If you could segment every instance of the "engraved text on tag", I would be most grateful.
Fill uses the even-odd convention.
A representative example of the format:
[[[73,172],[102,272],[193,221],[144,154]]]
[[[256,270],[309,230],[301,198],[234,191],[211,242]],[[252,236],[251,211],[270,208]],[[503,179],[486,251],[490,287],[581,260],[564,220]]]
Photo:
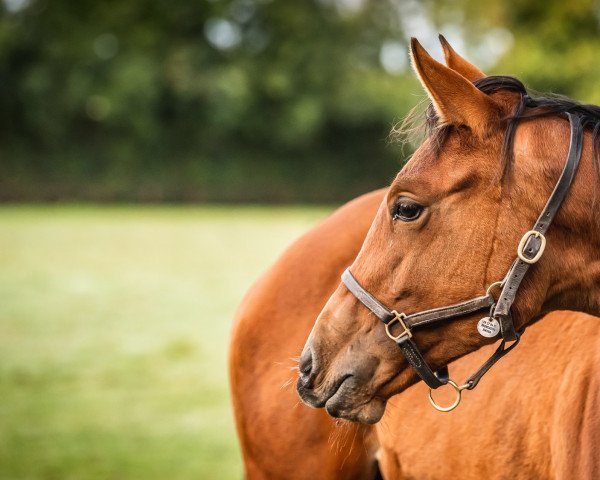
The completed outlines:
[[[480,334],[485,337],[490,338],[494,337],[498,334],[500,330],[500,326],[497,320],[489,317],[485,317],[480,319],[477,325],[477,329]]]

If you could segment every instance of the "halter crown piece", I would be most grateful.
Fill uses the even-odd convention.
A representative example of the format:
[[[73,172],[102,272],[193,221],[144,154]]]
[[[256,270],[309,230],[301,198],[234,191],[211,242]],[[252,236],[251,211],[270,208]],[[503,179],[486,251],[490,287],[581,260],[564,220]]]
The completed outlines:
[[[396,342],[408,362],[420,377],[430,388],[429,398],[432,404],[437,410],[447,412],[457,407],[460,402],[462,390],[473,390],[486,372],[501,358],[514,348],[519,342],[523,329],[516,332],[511,313],[511,308],[522,281],[530,266],[538,261],[544,253],[546,242],[545,234],[562,203],[575,175],[582,153],[583,129],[580,117],[567,112],[570,125],[570,145],[565,165],[558,181],[543,210],[533,228],[524,234],[517,248],[517,257],[512,264],[503,280],[490,285],[484,295],[452,305],[426,310],[408,315],[387,308],[365,289],[347,268],[341,278],[346,287],[358,300],[384,323],[387,335]],[[443,321],[462,317],[487,309],[491,312],[486,320],[499,323],[502,336],[502,341],[496,350],[486,362],[460,386],[449,378],[447,365],[434,373],[421,353],[412,337],[413,330],[420,327],[427,326]],[[456,395],[454,403],[447,407],[440,406],[433,400],[432,390],[448,383],[455,389]],[[491,293],[494,287],[500,287],[501,291],[497,301]],[[399,334],[393,335],[398,326],[402,329]]]

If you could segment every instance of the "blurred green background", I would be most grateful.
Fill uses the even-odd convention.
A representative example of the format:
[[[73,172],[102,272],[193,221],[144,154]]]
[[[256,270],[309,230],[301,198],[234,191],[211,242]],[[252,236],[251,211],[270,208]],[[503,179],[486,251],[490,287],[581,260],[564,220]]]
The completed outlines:
[[[457,50],[488,72],[515,74],[536,90],[564,93],[586,102],[600,103],[600,1],[400,0],[120,0],[0,0],[0,203],[0,328],[0,478],[94,479],[241,478],[242,470],[228,397],[226,355],[231,319],[244,291],[290,241],[341,202],[388,183],[409,153],[386,141],[389,129],[424,97],[408,66],[407,41],[414,35],[440,60],[437,32],[444,33]]]
[[[420,99],[421,91],[408,67],[407,38],[416,35],[439,59],[438,32],[443,32],[459,51],[489,72],[516,73],[533,88],[564,93],[585,101],[600,103],[600,64],[598,60],[600,4],[597,0],[562,1],[558,0],[306,0],[119,0],[2,0],[0,20],[0,200],[40,200],[79,199],[101,201],[338,202],[387,183],[400,164],[400,151],[386,144],[387,131]]]
[[[242,469],[228,395],[226,365],[227,343],[234,311],[248,285],[283,247],[326,213],[326,208],[272,207],[102,207],[72,206],[13,206],[0,208],[0,471],[1,479],[242,479]]]

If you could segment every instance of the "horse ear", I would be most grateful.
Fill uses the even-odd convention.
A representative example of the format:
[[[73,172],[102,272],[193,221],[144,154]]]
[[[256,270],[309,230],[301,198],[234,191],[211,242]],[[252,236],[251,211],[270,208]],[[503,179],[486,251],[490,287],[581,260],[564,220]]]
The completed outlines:
[[[446,65],[453,70],[459,73],[464,77],[473,82],[487,76],[479,69],[457,53],[451,46],[444,36],[440,34],[439,38],[444,54]]]
[[[413,68],[432,102],[441,123],[468,126],[476,135],[485,136],[489,124],[500,115],[500,106],[489,97],[478,89],[468,80],[457,72],[433,59],[425,50],[416,39],[411,38],[411,58]]]

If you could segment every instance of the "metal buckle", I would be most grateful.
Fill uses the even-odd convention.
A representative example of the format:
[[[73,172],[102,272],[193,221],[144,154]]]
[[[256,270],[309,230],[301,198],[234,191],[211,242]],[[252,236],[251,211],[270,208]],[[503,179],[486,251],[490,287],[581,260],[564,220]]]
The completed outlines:
[[[397,342],[400,338],[406,335],[410,338],[412,338],[412,334],[410,330],[403,321],[407,316],[403,313],[399,313],[395,310],[390,311],[395,317],[385,325],[385,329],[388,337]],[[403,330],[399,335],[395,336],[392,334],[390,328],[395,322],[399,323],[403,329]]]
[[[449,412],[456,408],[460,404],[461,400],[462,390],[469,389],[469,383],[459,386],[453,380],[448,380],[447,384],[451,385],[454,389],[456,393],[456,397],[453,403],[449,406],[443,407],[437,404],[433,398],[432,393],[432,388],[429,389],[429,398],[430,402],[435,409],[441,412]]]
[[[546,240],[545,236],[541,233],[535,230],[530,230],[524,234],[518,245],[517,252],[518,257],[524,262],[529,264],[533,264],[537,262],[541,257],[544,252],[546,244]],[[528,241],[531,236],[541,239],[541,244],[537,253],[533,258],[526,258],[523,251],[526,243]]]

